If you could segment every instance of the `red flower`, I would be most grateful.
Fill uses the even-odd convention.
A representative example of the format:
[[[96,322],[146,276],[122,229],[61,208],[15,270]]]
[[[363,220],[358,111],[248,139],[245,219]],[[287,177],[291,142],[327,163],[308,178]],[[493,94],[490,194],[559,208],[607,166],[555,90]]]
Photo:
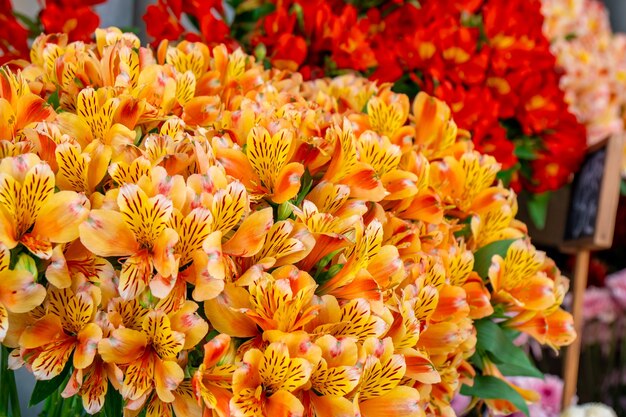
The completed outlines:
[[[70,41],[88,41],[98,27],[100,21],[98,16],[91,8],[84,6],[75,7],[52,3],[45,6],[40,15],[40,18],[46,33],[67,33]]]
[[[168,2],[160,0],[157,4],[148,6],[146,13],[143,17],[146,27],[147,32],[157,43],[164,39],[171,40],[178,39],[184,32],[184,28],[180,21],[182,9],[179,2]]]
[[[28,41],[28,31],[19,24],[11,12],[12,7],[9,1],[8,6],[8,13],[5,12],[6,4],[2,3],[2,10],[0,10],[0,65],[4,65],[11,60],[28,57],[29,52]]]
[[[224,21],[215,17],[211,12],[202,15],[199,19],[200,23],[200,31],[203,37],[204,42],[210,45],[221,43],[228,43],[230,33],[230,29]]]
[[[282,33],[275,42],[276,48],[271,56],[271,63],[278,68],[285,69],[297,70],[304,61],[307,54],[307,47],[306,42],[302,37],[287,33]]]

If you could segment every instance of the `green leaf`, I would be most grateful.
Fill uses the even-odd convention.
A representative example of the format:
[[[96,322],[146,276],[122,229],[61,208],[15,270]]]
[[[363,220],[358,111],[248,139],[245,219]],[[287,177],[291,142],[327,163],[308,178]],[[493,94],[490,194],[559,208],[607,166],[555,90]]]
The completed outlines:
[[[304,173],[301,178],[301,184],[299,192],[294,202],[295,206],[300,206],[308,194],[312,187],[313,183],[313,179],[308,169],[305,169]]]
[[[519,159],[531,160],[535,160],[537,158],[537,154],[533,148],[525,146],[516,146],[514,152],[515,156]]]
[[[626,196],[626,180],[623,179],[621,182],[620,187],[620,191],[622,196]]]
[[[529,215],[535,226],[539,229],[544,229],[546,224],[547,214],[548,210],[548,206],[550,199],[551,195],[550,191],[538,194],[532,194],[528,200],[527,206]]]
[[[487,278],[489,268],[491,265],[492,257],[495,255],[499,255],[504,258],[508,249],[512,243],[518,239],[508,239],[506,240],[496,241],[484,246],[474,253],[474,271],[483,278]]]
[[[483,399],[499,399],[506,400],[510,402],[527,416],[529,416],[528,406],[522,396],[509,385],[501,379],[491,376],[475,376],[473,386],[463,385],[460,391],[462,395],[471,396]]]
[[[478,352],[488,352],[489,356],[504,375],[511,376],[527,376],[543,378],[543,374],[534,366],[524,351],[519,347],[514,345],[500,326],[489,319],[475,320],[475,326],[477,330],[477,341],[476,348]]]
[[[114,388],[109,381],[103,410],[106,417],[120,417],[123,413],[123,400],[120,393]]]
[[[508,187],[513,177],[513,175],[519,168],[519,166],[515,166],[509,169],[499,171],[496,175],[497,180],[502,181],[503,185],[506,187]]]
[[[68,360],[64,368],[59,375],[49,380],[38,380],[35,385],[29,403],[30,407],[40,403],[61,387],[65,385],[65,381],[71,369],[71,360]]]
[[[60,105],[60,100],[58,90],[56,90],[52,93],[51,93],[47,100],[47,103],[51,105],[55,111]]]
[[[329,267],[328,270],[321,273],[317,276],[316,275],[315,280],[320,287],[322,285],[332,278],[338,273],[340,272],[344,265],[345,264],[336,264]]]

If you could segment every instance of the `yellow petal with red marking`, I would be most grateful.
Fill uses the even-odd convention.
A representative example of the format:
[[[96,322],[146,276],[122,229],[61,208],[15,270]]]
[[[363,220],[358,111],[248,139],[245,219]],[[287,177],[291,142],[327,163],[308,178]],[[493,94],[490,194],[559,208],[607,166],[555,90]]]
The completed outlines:
[[[0,302],[0,343],[4,340],[8,332],[9,322],[8,312],[4,305]]]
[[[242,183],[238,181],[233,181],[226,188],[218,190],[215,194],[211,208],[215,221],[214,230],[218,230],[225,234],[238,224],[244,214],[249,206],[249,201],[246,189]]]
[[[172,331],[170,319],[163,311],[150,311],[144,319],[143,325],[143,329],[155,352],[163,359],[174,359],[184,346],[184,334],[176,331]]]
[[[96,359],[96,362],[86,369],[82,370],[83,378],[83,382],[81,388],[82,394],[81,394],[83,406],[88,413],[94,414],[100,411],[104,405],[106,395],[108,388],[108,380],[104,366],[101,360]]]
[[[65,367],[75,346],[73,338],[66,337],[60,339],[57,341],[44,346],[37,351],[36,358],[31,364],[32,372],[37,379],[44,380],[49,380],[60,374]]]
[[[121,187],[117,202],[127,226],[133,233],[137,241],[145,247],[151,247],[161,235],[164,231],[170,219],[172,210],[172,202],[161,195],[149,198],[144,191],[134,184],[127,184]]]
[[[36,165],[28,171],[22,184],[16,215],[19,227],[20,233],[23,233],[32,226],[42,210],[54,193],[54,175],[49,165],[41,163]]]

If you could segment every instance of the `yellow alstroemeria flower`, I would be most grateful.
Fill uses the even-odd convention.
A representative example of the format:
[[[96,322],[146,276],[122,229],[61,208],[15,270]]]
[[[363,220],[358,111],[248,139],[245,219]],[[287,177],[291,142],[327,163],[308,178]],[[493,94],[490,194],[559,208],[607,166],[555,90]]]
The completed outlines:
[[[58,290],[52,288],[48,292],[48,304],[46,314],[25,330],[20,337],[21,355],[30,366],[34,375],[39,379],[48,380],[60,374],[73,353],[73,365],[75,369],[84,369],[91,365],[96,354],[97,346],[103,335],[102,329],[97,324],[93,322],[98,302],[94,297],[93,292],[87,289],[75,292],[70,288]]]
[[[544,262],[544,254],[535,250],[527,241],[520,239],[511,244],[504,258],[496,254],[492,259],[492,263],[489,269],[489,279],[493,287],[493,300],[508,303],[526,310],[541,311],[555,305],[555,282],[540,270]]]
[[[313,366],[307,359],[292,356],[287,345],[282,342],[273,342],[263,351],[256,349],[251,349],[246,352],[243,359],[243,365],[236,370],[233,376],[233,396],[230,403],[230,412],[232,417],[253,417],[303,415],[304,407],[301,402],[294,394],[308,382],[312,372]]]
[[[79,226],[81,242],[92,252],[102,257],[127,257],[122,264],[119,286],[120,295],[127,300],[137,297],[152,281],[154,268],[162,277],[176,276],[178,264],[173,255],[173,249],[178,240],[177,232],[168,226],[172,211],[172,202],[161,195],[149,198],[144,191],[134,184],[128,184],[121,187],[117,200],[120,211],[105,209],[92,210],[87,220]]]
[[[35,154],[27,154],[16,157],[2,159],[0,163],[0,239],[10,250],[21,244],[41,259],[48,259],[52,256],[53,244],[73,241],[78,235],[78,226],[88,215],[90,204],[84,195],[69,191],[54,193],[55,183],[54,175],[49,165],[43,163]]]
[[[239,150],[217,147],[216,151],[217,157],[226,170],[227,174],[235,176],[245,185],[249,193],[256,198],[269,197],[274,203],[281,204],[296,196],[300,188],[300,179],[304,172],[304,166],[298,162],[289,162],[292,155],[294,139],[292,130],[282,129],[272,135],[266,128],[258,126],[251,129],[247,137],[245,154]]]
[[[362,353],[365,357],[360,381],[354,398],[354,402],[360,414],[365,417],[376,417],[382,415],[397,417],[402,416],[421,417],[425,416],[424,410],[419,403],[420,395],[416,389],[399,384],[406,373],[406,364],[403,356],[399,354],[394,354],[393,344],[390,338],[381,340],[374,338],[367,338],[362,345]]]
[[[355,389],[359,382],[362,370],[359,361],[358,345],[353,338],[344,338],[338,339],[330,335],[324,335],[314,342],[321,350],[321,359],[314,368],[311,375],[311,389],[302,392],[302,402],[305,408],[304,417],[351,417],[357,414],[354,405],[346,396]]]
[[[175,401],[173,392],[184,379],[184,371],[176,361],[177,354],[183,349],[185,341],[185,334],[172,330],[169,317],[163,312],[159,311],[148,311],[141,322],[141,330],[122,327],[113,330],[107,338],[101,340],[98,345],[98,351],[105,362],[116,364],[124,369],[124,376],[121,393],[124,398],[133,401],[144,399],[154,389],[161,400],[168,403]]]

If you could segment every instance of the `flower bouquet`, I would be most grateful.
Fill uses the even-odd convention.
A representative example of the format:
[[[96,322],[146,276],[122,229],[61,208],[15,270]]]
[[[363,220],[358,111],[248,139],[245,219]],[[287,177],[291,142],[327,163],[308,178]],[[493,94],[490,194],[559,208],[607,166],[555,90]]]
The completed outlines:
[[[153,49],[141,46],[136,36],[111,28],[96,30],[94,43],[69,42],[66,35],[40,35],[33,44],[29,63],[0,71],[0,339],[3,343],[0,412],[19,416],[12,369],[26,367],[38,380],[30,403],[44,402],[47,416],[78,414],[169,416],[401,416],[454,415],[449,403],[457,392],[474,397],[473,406],[507,413],[526,409],[534,395],[507,382],[505,375],[542,375],[512,341],[521,331],[554,348],[569,344],[575,336],[571,316],[559,307],[569,284],[552,262],[530,244],[524,224],[516,220],[516,195],[496,180],[500,166],[494,158],[475,151],[466,131],[458,129],[446,104],[421,92],[413,99],[353,75],[304,82],[300,73],[265,67],[241,51],[184,41],[173,47],[166,40]]]

